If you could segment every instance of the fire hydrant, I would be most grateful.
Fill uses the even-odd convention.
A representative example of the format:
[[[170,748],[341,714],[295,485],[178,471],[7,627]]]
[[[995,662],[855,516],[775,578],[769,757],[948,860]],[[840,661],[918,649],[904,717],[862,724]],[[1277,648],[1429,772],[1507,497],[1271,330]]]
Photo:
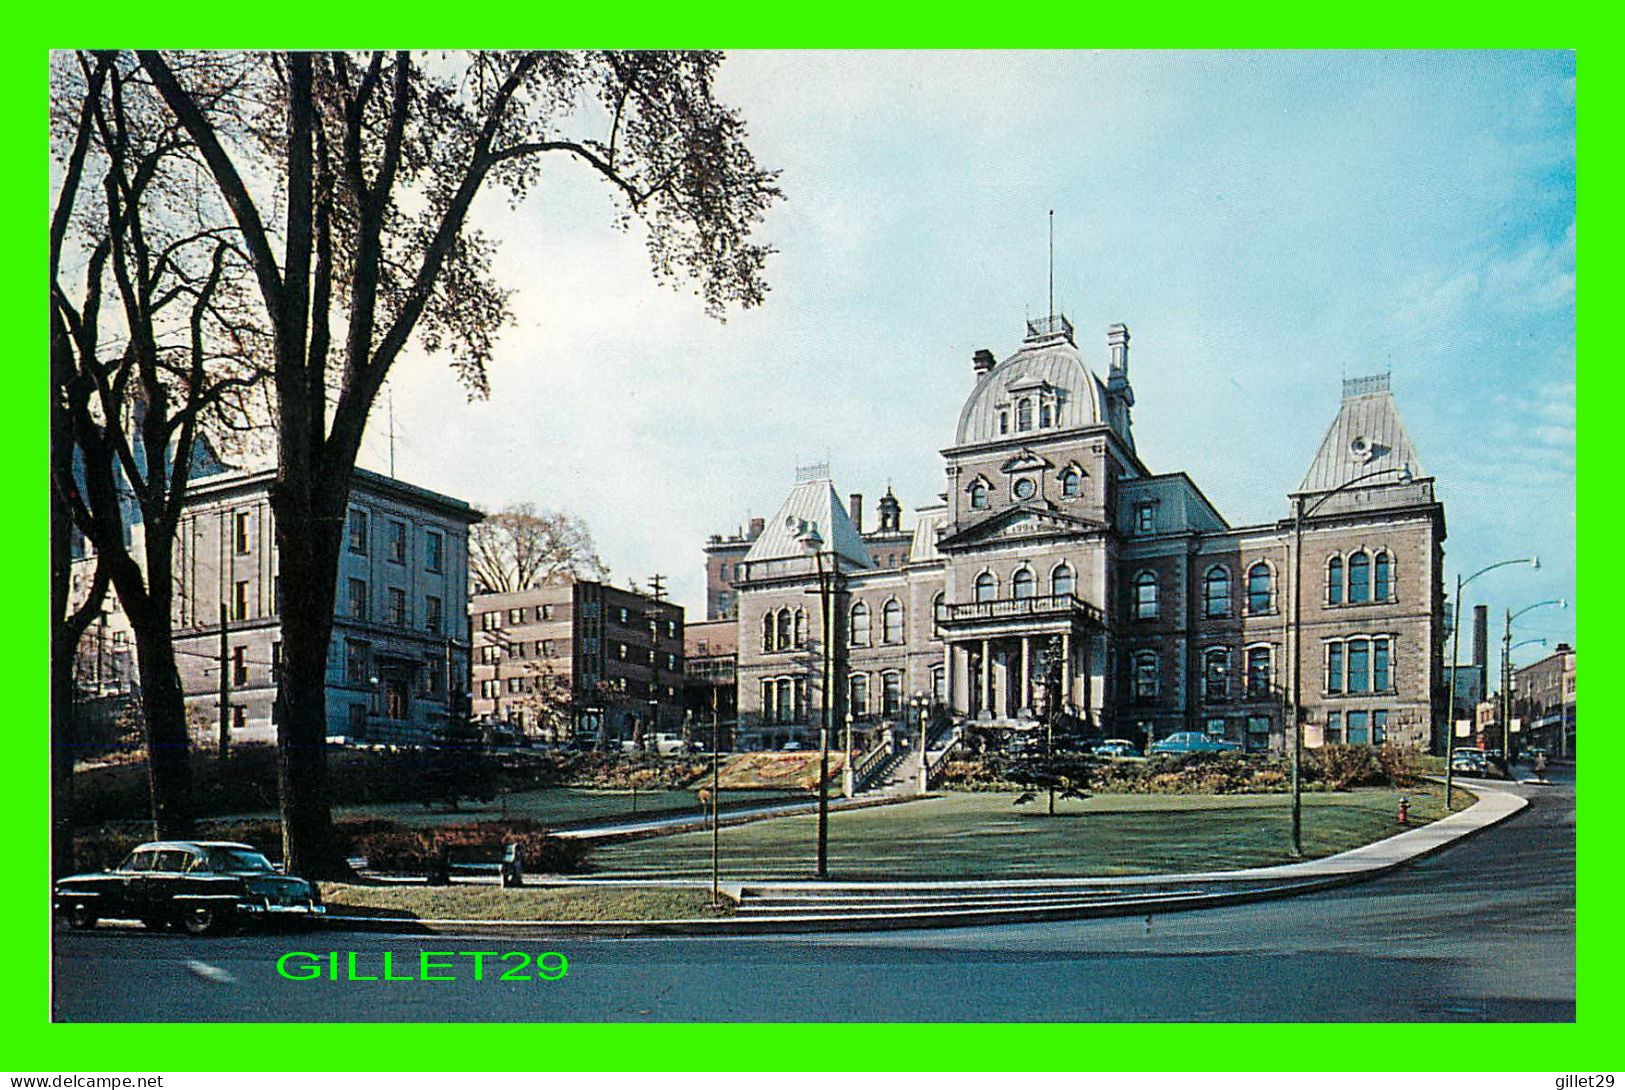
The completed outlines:
[[[1398,803],[1398,823],[1402,825],[1408,825],[1408,812],[1409,808],[1408,799],[1402,796]]]

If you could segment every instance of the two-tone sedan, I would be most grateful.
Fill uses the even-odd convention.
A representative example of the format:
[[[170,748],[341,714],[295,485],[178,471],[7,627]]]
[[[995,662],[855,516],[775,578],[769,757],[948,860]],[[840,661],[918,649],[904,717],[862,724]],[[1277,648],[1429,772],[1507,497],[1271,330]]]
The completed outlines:
[[[275,918],[310,920],[326,912],[316,887],[304,879],[280,874],[262,853],[243,843],[214,841],[165,841],[139,845],[112,871],[76,875],[60,880],[55,887],[54,908],[75,929],[93,928],[102,919],[138,919],[153,929],[177,925],[194,934],[210,934],[237,922]]]

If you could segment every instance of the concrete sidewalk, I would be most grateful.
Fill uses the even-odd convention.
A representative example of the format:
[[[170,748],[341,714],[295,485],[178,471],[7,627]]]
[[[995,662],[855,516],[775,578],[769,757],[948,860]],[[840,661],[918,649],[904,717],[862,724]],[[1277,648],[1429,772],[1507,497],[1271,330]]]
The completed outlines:
[[[1427,825],[1329,857],[1268,867],[1171,875],[1029,879],[884,882],[727,882],[722,887],[740,906],[733,916],[662,921],[410,920],[328,916],[325,926],[403,933],[473,933],[519,937],[534,935],[727,935],[966,926],[1102,916],[1144,915],[1222,906],[1327,889],[1373,878],[1436,852],[1502,822],[1525,808],[1529,802],[1486,781],[1470,785],[1480,800],[1471,807]],[[710,886],[704,881],[651,882],[574,879],[549,881],[548,886]]]

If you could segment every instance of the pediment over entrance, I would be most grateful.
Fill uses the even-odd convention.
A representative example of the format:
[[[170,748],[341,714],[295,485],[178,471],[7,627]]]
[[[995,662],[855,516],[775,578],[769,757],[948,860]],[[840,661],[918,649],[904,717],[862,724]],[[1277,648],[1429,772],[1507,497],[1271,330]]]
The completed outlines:
[[[1033,504],[1002,511],[943,538],[938,544],[938,549],[950,549],[1060,535],[1089,533],[1105,529],[1104,524],[1055,510],[1045,505]]]

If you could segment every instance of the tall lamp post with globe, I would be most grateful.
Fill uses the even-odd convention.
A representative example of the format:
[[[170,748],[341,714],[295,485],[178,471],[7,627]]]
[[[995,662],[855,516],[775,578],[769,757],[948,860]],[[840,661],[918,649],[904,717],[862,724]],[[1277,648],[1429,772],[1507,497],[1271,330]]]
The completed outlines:
[[[818,783],[818,802],[816,877],[821,880],[828,878],[827,853],[829,801],[828,796],[829,763],[833,708],[831,638],[833,627],[831,613],[831,572],[825,570],[823,549],[824,541],[815,524],[810,524],[801,534],[802,544],[814,558],[819,585],[821,624],[821,645],[820,649],[822,684],[820,704],[820,767]]]
[[[1288,711],[1292,741],[1290,772],[1291,780],[1291,854],[1296,857],[1302,856],[1301,819],[1301,774],[1303,731],[1301,709],[1301,604],[1302,542],[1304,522],[1332,498],[1359,484],[1384,476],[1397,475],[1397,483],[1408,483],[1413,477],[1408,463],[1397,467],[1387,467],[1359,475],[1324,494],[1306,508],[1303,495],[1299,495],[1295,504],[1290,655],[1292,659],[1292,684]]]
[[[1457,684],[1456,673],[1459,669],[1460,620],[1463,588],[1481,575],[1502,567],[1527,564],[1534,570],[1539,570],[1540,564],[1538,556],[1510,559],[1489,564],[1464,578],[1458,574],[1453,610],[1451,665],[1451,680],[1448,688],[1445,751],[1445,792],[1446,814],[1451,810],[1453,783],[1453,774],[1451,758],[1455,743],[1455,728],[1454,715]]]

